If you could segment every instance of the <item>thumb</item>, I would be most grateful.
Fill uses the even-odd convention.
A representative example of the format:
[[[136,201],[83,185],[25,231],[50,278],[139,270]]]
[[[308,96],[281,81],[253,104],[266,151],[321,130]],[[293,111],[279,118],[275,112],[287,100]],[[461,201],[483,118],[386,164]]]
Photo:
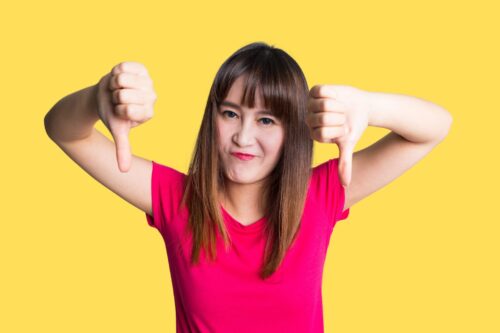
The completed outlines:
[[[344,187],[348,186],[351,180],[352,168],[352,157],[354,148],[353,144],[348,141],[348,142],[339,145],[339,173],[341,182]]]
[[[130,126],[126,123],[122,123],[117,125],[112,134],[116,147],[116,155],[118,163],[119,168],[121,172],[126,172],[130,169],[131,161],[131,150],[129,142],[129,138]]]

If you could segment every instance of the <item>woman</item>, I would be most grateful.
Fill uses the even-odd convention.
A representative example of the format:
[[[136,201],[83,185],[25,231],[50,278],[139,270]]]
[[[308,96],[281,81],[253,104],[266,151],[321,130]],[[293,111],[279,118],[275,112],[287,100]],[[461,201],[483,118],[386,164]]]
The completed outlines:
[[[285,51],[263,43],[253,43],[240,48],[222,64],[212,85],[188,173],[183,173],[164,165],[132,155],[128,139],[130,129],[152,118],[156,95],[149,75],[142,63],[126,62],[117,65],[95,85],[63,98],[50,110],[44,120],[47,133],[69,156],[94,178],[145,213],[149,225],[158,229],[165,241],[175,298],[178,332],[323,332],[323,319],[321,290],[323,267],[331,233],[337,221],[346,219],[352,205],[391,182],[428,154],[447,134],[451,124],[451,115],[440,106],[409,96],[369,92],[353,87],[338,85],[316,85],[310,91],[299,65]],[[338,144],[340,155],[311,169],[313,140]],[[368,125],[389,128],[391,132],[373,145],[353,153],[355,145]],[[115,145],[93,127],[100,118],[112,134]]]

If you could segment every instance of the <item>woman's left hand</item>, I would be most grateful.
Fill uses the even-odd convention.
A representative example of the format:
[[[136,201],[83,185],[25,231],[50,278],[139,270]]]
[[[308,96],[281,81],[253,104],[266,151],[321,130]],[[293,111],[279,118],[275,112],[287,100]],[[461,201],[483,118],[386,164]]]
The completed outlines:
[[[339,149],[339,171],[341,184],[346,187],[351,182],[352,157],[355,146],[362,134],[368,126],[369,112],[369,104],[367,92],[352,86],[340,85],[315,85],[309,90],[308,111],[306,118],[306,123],[309,127],[312,139],[324,143],[336,143]]]

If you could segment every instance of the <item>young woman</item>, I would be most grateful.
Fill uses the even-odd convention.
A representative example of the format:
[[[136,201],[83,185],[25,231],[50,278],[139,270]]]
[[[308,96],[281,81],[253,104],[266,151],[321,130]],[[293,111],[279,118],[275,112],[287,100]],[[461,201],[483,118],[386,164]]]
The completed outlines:
[[[65,97],[52,108],[45,118],[45,127],[50,138],[90,175],[117,194],[146,213],[147,223],[161,233],[165,242],[175,298],[178,332],[324,332],[321,291],[323,267],[331,233],[336,223],[347,218],[352,205],[391,182],[428,154],[448,134],[452,117],[442,107],[414,97],[365,91],[354,87],[338,85],[316,85],[310,91],[299,65],[285,51],[263,43],[253,43],[240,48],[221,65],[212,85],[187,175],[163,164],[131,155],[128,137],[130,129],[152,118],[156,98],[151,79],[143,64],[126,61],[117,65],[95,85]],[[313,140],[338,144],[340,155],[312,168]],[[360,151],[353,152],[356,143],[368,125],[387,128],[392,131],[376,143]],[[113,135],[114,144],[93,127],[100,118]]]

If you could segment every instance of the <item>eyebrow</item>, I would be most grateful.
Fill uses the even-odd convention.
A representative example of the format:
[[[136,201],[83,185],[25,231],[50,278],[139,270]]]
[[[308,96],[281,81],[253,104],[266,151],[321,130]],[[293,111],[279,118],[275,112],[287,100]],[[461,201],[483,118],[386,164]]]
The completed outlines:
[[[227,106],[232,107],[240,111],[242,110],[241,106],[235,103],[228,101],[224,101],[220,104],[223,105]],[[274,116],[272,112],[269,110],[259,110],[255,112],[258,114],[264,114]]]

